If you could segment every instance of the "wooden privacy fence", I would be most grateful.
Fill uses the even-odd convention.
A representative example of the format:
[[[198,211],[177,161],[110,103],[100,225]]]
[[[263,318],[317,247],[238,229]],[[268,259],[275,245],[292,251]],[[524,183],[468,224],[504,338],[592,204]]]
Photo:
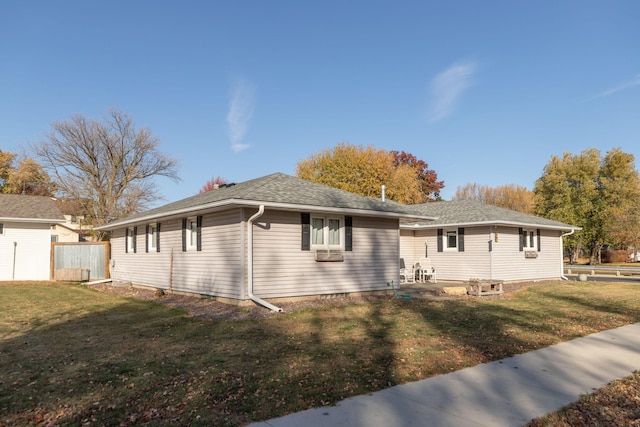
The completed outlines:
[[[51,270],[50,275],[54,280],[69,281],[84,281],[105,279],[110,278],[109,263],[109,253],[110,251],[109,242],[56,242],[52,243],[51,258]]]

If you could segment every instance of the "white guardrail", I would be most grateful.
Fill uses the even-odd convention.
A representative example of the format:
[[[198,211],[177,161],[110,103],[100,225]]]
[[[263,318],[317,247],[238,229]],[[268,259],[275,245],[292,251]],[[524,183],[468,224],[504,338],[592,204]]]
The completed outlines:
[[[631,276],[636,275],[640,275],[640,266],[636,267],[615,266],[601,265],[592,266],[590,265],[565,265],[564,270],[566,274],[570,274],[588,272],[591,276],[595,276],[597,272],[599,274],[622,276],[625,275]]]

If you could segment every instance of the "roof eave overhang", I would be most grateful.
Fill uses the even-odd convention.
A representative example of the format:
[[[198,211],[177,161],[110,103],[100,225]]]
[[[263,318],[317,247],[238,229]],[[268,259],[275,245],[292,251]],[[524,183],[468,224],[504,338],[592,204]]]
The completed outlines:
[[[258,201],[254,200],[228,199],[227,200],[165,212],[161,212],[147,215],[142,215],[134,218],[121,220],[108,224],[93,228],[97,231],[108,231],[131,225],[153,221],[161,218],[167,220],[183,217],[187,215],[204,214],[219,211],[226,209],[247,207],[256,208],[263,204],[267,208],[289,211],[322,212],[326,213],[349,214],[357,216],[365,216],[402,219],[416,221],[431,221],[437,219],[433,217],[408,213],[390,212],[380,211],[371,209],[362,209],[308,205]]]
[[[409,230],[416,229],[434,229],[446,227],[460,227],[483,226],[498,226],[521,227],[526,227],[565,231],[578,231],[582,229],[581,227],[566,225],[540,224],[526,222],[512,221],[478,221],[474,222],[463,222],[441,223],[432,224],[428,223],[413,223],[409,224],[401,222],[400,228]]]
[[[37,218],[18,218],[4,217],[0,217],[0,221],[3,222],[29,223],[64,223],[67,221],[64,219],[59,219]]]

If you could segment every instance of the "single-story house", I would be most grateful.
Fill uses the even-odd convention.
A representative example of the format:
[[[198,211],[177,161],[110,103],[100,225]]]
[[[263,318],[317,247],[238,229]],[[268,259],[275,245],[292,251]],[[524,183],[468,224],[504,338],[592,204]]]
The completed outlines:
[[[422,257],[430,258],[432,267],[436,269],[438,280],[459,280],[482,279],[509,281],[521,281],[559,278],[563,276],[563,236],[571,234],[580,228],[551,220],[469,200],[426,203],[411,206],[416,213],[437,218],[430,221],[403,221],[400,226],[400,255],[407,265],[416,263]]]
[[[52,198],[43,196],[0,194],[0,280],[50,280],[51,245],[52,237],[52,225],[64,223],[65,218],[56,206]]]
[[[401,220],[428,221],[431,217],[414,212],[409,206],[361,196],[279,173],[240,183],[223,185],[214,190],[172,203],[96,228],[101,231],[111,231],[111,276],[113,280],[164,289],[216,296],[220,300],[240,302],[253,300],[263,305],[269,299],[342,294],[388,290],[398,281],[399,225]]]
[[[399,260],[403,257],[412,261],[427,251],[438,270],[438,280],[466,280],[478,276],[489,279],[491,271],[496,274],[511,261],[490,261],[491,256],[502,256],[515,227],[515,252],[528,261],[518,248],[519,229],[535,232],[531,245],[528,233],[522,251],[542,248],[533,273],[523,278],[561,277],[561,234],[576,227],[528,216],[529,221],[512,222],[514,212],[504,211],[505,218],[486,223],[469,215],[458,221],[446,216],[437,206],[457,206],[444,203],[411,206],[357,195],[283,174],[276,174],[236,184],[231,184],[116,221],[95,229],[111,232],[111,276],[113,280],[168,290],[215,296],[229,302],[255,301],[272,309],[279,298],[337,295],[388,290],[400,281]],[[453,238],[449,229],[456,230],[456,247],[466,258],[440,258],[452,251]],[[498,240],[490,251],[489,240],[496,238],[497,231]],[[479,264],[477,268],[462,267],[464,263]],[[483,243],[483,253],[474,247]],[[451,260],[451,267],[439,264]]]

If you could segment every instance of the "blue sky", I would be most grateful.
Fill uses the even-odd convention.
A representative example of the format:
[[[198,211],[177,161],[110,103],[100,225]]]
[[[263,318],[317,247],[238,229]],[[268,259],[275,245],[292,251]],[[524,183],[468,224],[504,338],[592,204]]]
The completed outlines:
[[[513,183],[531,188],[551,156],[596,147],[604,153],[616,146],[640,159],[640,7],[639,1],[326,1],[34,1],[5,1],[0,7],[0,149],[15,152],[43,138],[53,122],[78,113],[101,120],[113,106],[131,115],[139,127],[148,127],[160,140],[160,150],[179,159],[182,182],[158,181],[167,202],[195,194],[206,181],[219,175],[234,183],[276,172],[294,174],[297,161],[342,142],[391,150],[404,150],[427,162],[446,184],[441,196],[449,200],[458,186],[471,182],[493,186]]]

